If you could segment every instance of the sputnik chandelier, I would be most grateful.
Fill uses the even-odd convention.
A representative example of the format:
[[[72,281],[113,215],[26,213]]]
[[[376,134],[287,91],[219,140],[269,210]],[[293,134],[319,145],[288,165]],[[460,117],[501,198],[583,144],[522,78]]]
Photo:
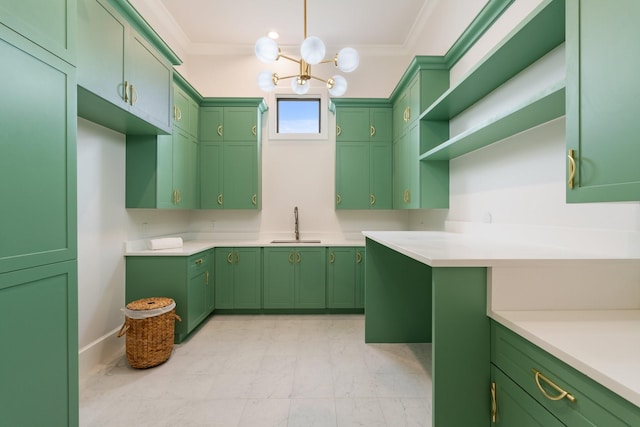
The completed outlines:
[[[337,68],[346,73],[354,71],[358,67],[359,61],[359,55],[355,49],[348,47],[342,49],[332,59],[324,60],[326,49],[322,40],[315,36],[307,36],[307,2],[304,0],[304,40],[300,47],[301,59],[297,59],[287,55],[283,54],[276,41],[266,36],[257,40],[255,47],[255,52],[258,59],[266,63],[272,63],[282,58],[299,64],[299,74],[281,77],[276,73],[269,71],[261,71],[258,76],[258,85],[263,91],[270,92],[274,90],[280,80],[291,79],[291,87],[294,93],[301,95],[307,93],[310,87],[310,80],[314,79],[325,83],[330,94],[337,97],[345,94],[347,89],[347,81],[342,75],[335,75],[326,80],[315,76],[311,74],[311,66],[326,63],[333,63]]]

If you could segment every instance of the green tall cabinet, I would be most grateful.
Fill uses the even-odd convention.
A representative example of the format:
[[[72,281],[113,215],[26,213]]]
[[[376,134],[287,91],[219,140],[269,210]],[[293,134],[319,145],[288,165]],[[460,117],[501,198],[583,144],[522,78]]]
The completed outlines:
[[[637,160],[640,156],[640,146],[637,142],[640,131],[640,121],[636,118],[638,91],[633,89],[637,84],[637,70],[640,65],[640,59],[637,54],[637,41],[640,37],[640,3],[634,0],[605,1],[567,0],[566,29],[567,79],[566,93],[567,137],[567,183],[566,196],[567,202],[640,201],[640,171]]]
[[[264,261],[263,308],[268,309],[322,309],[326,307],[325,261],[325,247],[266,247],[264,251]]]
[[[392,209],[392,113],[391,104],[385,100],[368,99],[364,100],[352,99],[337,99],[331,101],[335,105],[336,117],[336,191],[335,205],[336,209]]]
[[[4,63],[0,70],[0,84],[3,100],[0,104],[0,183],[0,340],[2,344],[0,370],[0,424],[9,426],[36,425],[63,427],[78,425],[78,360],[76,194],[76,93],[75,40],[76,5],[74,0],[54,0],[43,2],[32,0],[9,0],[0,3],[0,56]]]
[[[215,292],[215,309],[259,309],[261,305],[262,263],[262,247],[221,247],[214,250]]]
[[[266,104],[263,99],[245,98],[223,99],[206,98],[203,102],[200,114],[200,141],[199,164],[200,204],[201,209],[261,209],[261,152],[260,148],[261,138],[261,117],[266,108]]]

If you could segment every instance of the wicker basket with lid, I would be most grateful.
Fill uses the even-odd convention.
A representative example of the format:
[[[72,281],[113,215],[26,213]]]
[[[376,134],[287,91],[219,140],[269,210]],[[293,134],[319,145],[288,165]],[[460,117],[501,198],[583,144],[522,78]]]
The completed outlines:
[[[118,338],[126,334],[126,354],[129,364],[134,368],[148,368],[156,366],[168,360],[173,350],[175,325],[175,319],[181,321],[180,317],[175,313],[175,303],[173,299],[164,297],[153,297],[134,301],[127,304],[125,311],[125,321],[118,334]]]

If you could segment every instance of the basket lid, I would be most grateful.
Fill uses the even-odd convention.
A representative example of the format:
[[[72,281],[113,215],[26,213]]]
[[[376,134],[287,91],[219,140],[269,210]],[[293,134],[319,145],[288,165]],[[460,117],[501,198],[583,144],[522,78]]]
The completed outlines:
[[[146,298],[130,302],[125,306],[129,310],[134,310],[136,311],[141,310],[149,310],[161,308],[174,304],[174,300],[170,298],[164,297],[153,297],[149,298]]]

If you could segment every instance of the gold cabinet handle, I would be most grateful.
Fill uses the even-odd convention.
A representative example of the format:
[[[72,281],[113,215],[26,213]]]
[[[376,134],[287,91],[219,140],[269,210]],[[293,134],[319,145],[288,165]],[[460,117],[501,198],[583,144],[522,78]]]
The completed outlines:
[[[376,129],[375,127],[371,125],[370,128],[370,136],[373,137],[376,133]]]
[[[227,259],[228,263],[231,264],[233,263],[232,256],[233,256],[233,252],[231,250],[228,254]]]
[[[336,136],[340,136],[342,131],[341,127],[338,124],[336,127]]]
[[[300,263],[301,261],[301,254],[298,252],[296,252],[296,263]]]
[[[570,189],[574,189],[574,181],[576,170],[576,165],[574,157],[574,151],[575,150],[572,149],[568,150],[569,172],[568,185]]]
[[[251,199],[253,205],[256,206],[257,204],[257,196],[258,195],[254,194]]]
[[[178,205],[181,201],[181,192],[180,190],[176,190],[177,196],[177,203]]]
[[[139,98],[137,90],[135,89],[133,84],[130,84],[129,89],[130,87],[130,105],[133,106],[137,103]]]
[[[181,121],[182,117],[182,113],[180,109],[177,105],[174,105],[174,121]]]
[[[221,194],[220,193],[217,197],[217,202],[221,207],[223,204],[223,195]]]
[[[405,203],[409,203],[410,201],[410,190],[408,189],[407,188],[404,192],[404,194],[403,199]]]
[[[129,103],[129,98],[128,93],[129,87],[128,89],[129,84],[128,81],[125,81],[124,84],[124,101],[125,103]]]
[[[204,262],[202,258],[200,258],[196,260],[195,263],[196,265],[200,265]]]
[[[205,276],[205,284],[207,284],[208,286],[209,282],[209,272],[207,269]]]
[[[566,397],[570,402],[574,403],[578,400],[574,396],[557,385],[543,375],[535,369],[531,369],[534,374],[535,381],[538,388],[544,396],[553,401],[558,401]],[[552,396],[545,391],[540,383],[540,380],[544,381],[548,385],[559,393],[557,396]]]
[[[362,262],[362,255],[358,250],[356,253],[356,263],[358,264]]]
[[[294,263],[294,255],[293,251],[290,251],[289,256],[289,263],[292,264]]]
[[[253,136],[257,136],[257,127],[255,124],[252,128],[252,132]]]
[[[335,259],[335,257],[334,252],[330,252],[329,255],[329,261],[332,265],[334,263]]]
[[[235,253],[235,254],[236,261],[235,261],[237,265],[240,261],[240,258],[239,253],[237,250]]]
[[[223,136],[223,129],[222,125],[219,125],[217,128],[217,133],[219,136]]]
[[[492,381],[490,390],[491,394],[491,422],[496,424],[497,420],[497,410],[496,389],[496,383]]]
[[[370,195],[370,206],[373,206],[375,204],[376,200],[375,195],[371,194]]]
[[[408,123],[410,121],[411,115],[411,108],[408,106],[407,106],[404,111],[404,122]]]
[[[338,194],[336,196],[336,203],[337,205],[341,204],[341,196],[342,195]]]

